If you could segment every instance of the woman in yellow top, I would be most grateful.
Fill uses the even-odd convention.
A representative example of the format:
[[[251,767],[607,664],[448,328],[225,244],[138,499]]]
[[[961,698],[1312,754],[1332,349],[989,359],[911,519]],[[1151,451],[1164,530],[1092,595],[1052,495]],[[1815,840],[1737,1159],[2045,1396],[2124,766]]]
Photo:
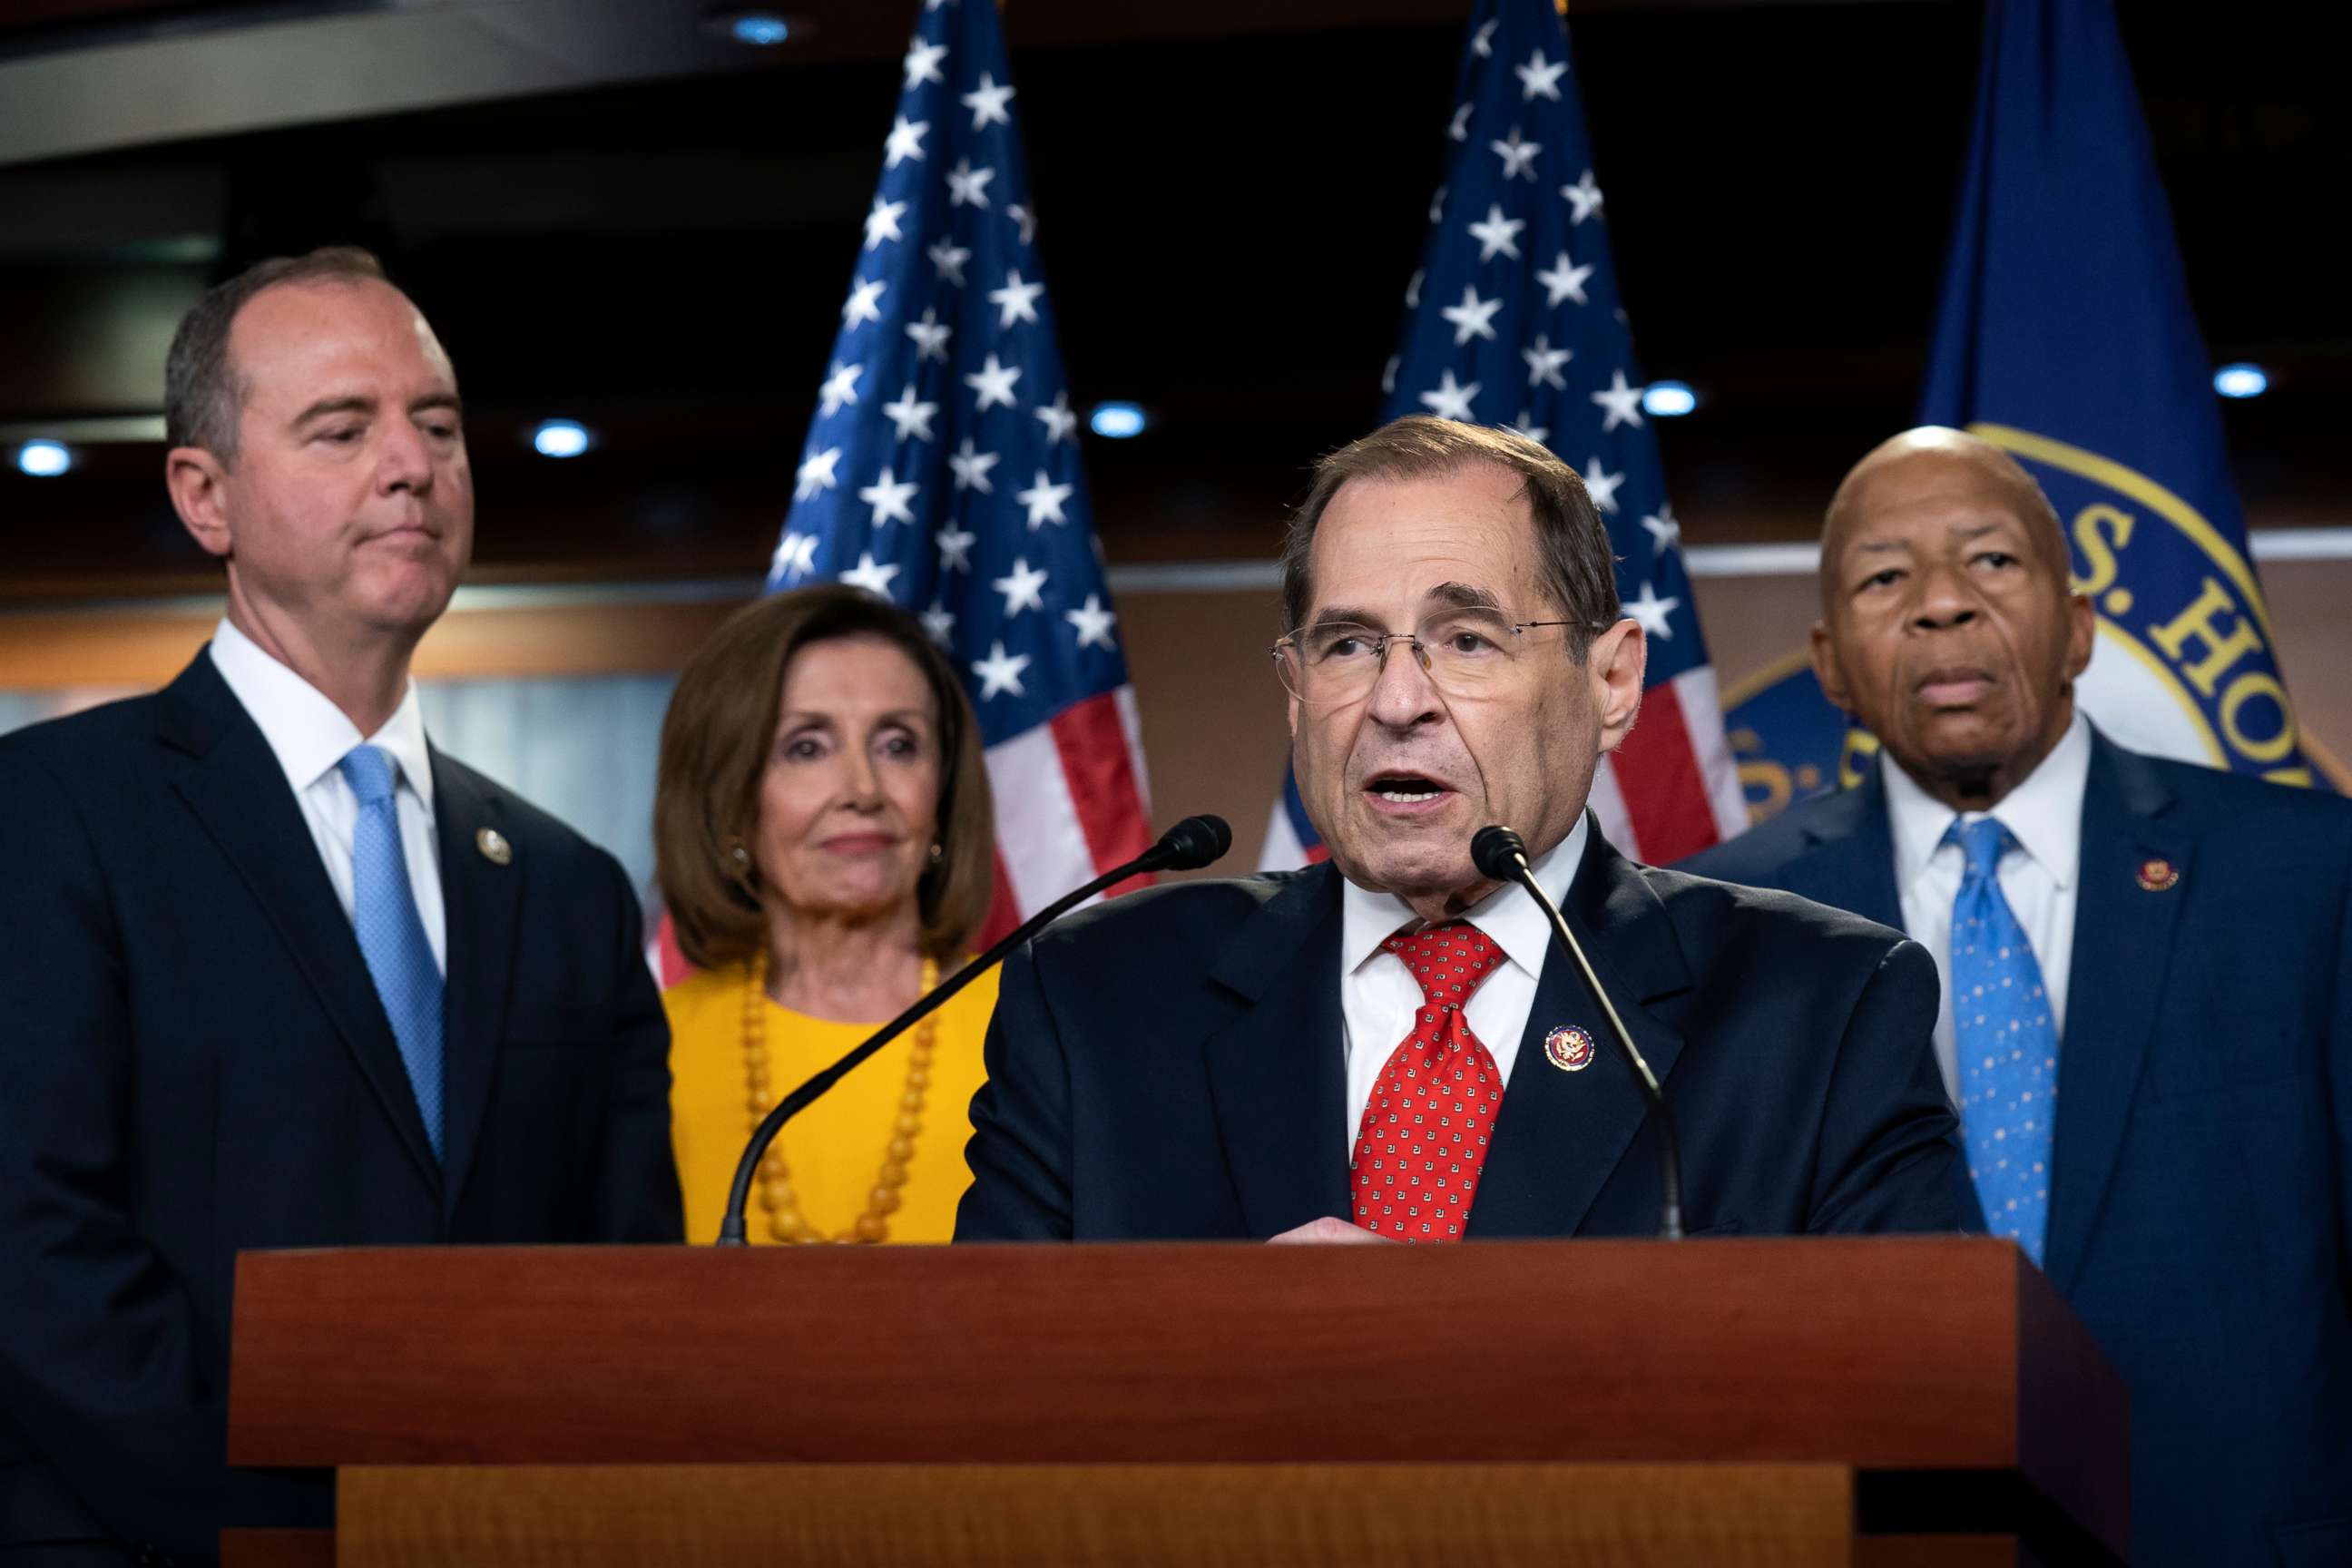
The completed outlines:
[[[733,1172],[751,1129],[782,1097],[913,1002],[962,959],[992,899],[994,858],[990,797],[976,720],[949,663],[909,616],[856,589],[826,584],[772,596],[736,613],[684,670],[664,722],[655,816],[658,880],[683,953],[700,972],[664,994],[672,1032],[672,1131],[690,1239],[715,1238]],[[997,983],[992,971],[852,1073],[782,1130],[755,1182],[747,1231],[754,1241],[948,1241],[969,1173],[962,1158]]]

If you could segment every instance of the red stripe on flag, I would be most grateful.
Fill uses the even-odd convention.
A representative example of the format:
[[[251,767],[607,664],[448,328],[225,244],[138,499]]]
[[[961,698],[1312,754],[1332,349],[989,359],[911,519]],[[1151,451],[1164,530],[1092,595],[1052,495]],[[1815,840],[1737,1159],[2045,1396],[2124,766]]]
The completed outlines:
[[[1098,872],[1141,854],[1153,841],[1140,809],[1141,792],[1134,773],[1124,725],[1115,693],[1106,693],[1078,701],[1049,721],[1065,778],[1091,858]],[[1149,883],[1146,878],[1121,884],[1114,892]]]
[[[1005,870],[1000,847],[996,855],[993,893],[989,910],[980,931],[968,944],[974,952],[982,951],[1011,932],[1020,923],[1021,914],[1010,879]]]
[[[697,972],[686,958],[677,942],[674,923],[668,911],[664,908],[659,913],[653,942],[653,959],[658,984],[665,989],[678,984]]]
[[[1662,682],[1644,690],[1641,721],[1634,731],[1610,756],[1637,843],[1633,849],[1641,860],[1664,866],[1718,842],[1718,832],[1698,760],[1693,751],[1677,691],[1670,682]]]

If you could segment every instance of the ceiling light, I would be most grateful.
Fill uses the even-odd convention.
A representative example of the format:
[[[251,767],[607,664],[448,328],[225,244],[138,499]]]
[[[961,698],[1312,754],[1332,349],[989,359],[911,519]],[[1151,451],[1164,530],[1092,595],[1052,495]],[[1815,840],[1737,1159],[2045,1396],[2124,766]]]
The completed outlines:
[[[585,427],[572,420],[555,419],[542,422],[534,430],[530,442],[540,455],[553,458],[570,458],[584,454],[593,443],[591,434]]]
[[[1149,422],[1141,406],[1130,402],[1114,401],[1097,404],[1090,414],[1090,428],[1098,436],[1114,439],[1130,438],[1142,433]]]
[[[2262,366],[2246,363],[2239,363],[2221,366],[2213,374],[2214,390],[2221,396],[2233,399],[2245,399],[2259,396],[2268,389],[2270,380]]]
[[[25,443],[18,448],[16,458],[16,466],[25,475],[40,478],[58,477],[68,472],[73,466],[72,455],[68,447],[55,440],[35,439]]]
[[[701,25],[707,32],[738,44],[759,48],[773,47],[808,34],[808,18],[798,17],[764,6],[719,5],[705,8]]]
[[[1695,412],[1698,401],[1692,388],[1679,381],[1663,380],[1651,383],[1643,391],[1642,401],[1644,412],[1658,417],[1678,417]]]

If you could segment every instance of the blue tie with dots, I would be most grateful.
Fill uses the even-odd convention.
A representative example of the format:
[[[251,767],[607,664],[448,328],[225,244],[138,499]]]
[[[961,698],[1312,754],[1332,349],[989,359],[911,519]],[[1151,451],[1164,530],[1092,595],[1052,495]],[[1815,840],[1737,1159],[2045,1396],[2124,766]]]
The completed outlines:
[[[1969,1166],[1991,1235],[2013,1238],[2038,1267],[2042,1260],[2047,1217],[2059,1043],[2041,969],[2026,934],[1998,885],[2000,859],[2018,844],[2007,826],[1989,816],[1969,824],[1956,819],[1942,841],[1960,846],[1967,863],[1953,909],[1951,973],[1956,1048],[1963,1093],[1962,1114]]]
[[[353,748],[338,765],[360,804],[353,847],[354,927],[362,952],[394,1035],[436,1158],[442,1156],[443,1011],[444,984],[415,904],[403,849],[396,804],[397,764],[383,748],[363,744]]]

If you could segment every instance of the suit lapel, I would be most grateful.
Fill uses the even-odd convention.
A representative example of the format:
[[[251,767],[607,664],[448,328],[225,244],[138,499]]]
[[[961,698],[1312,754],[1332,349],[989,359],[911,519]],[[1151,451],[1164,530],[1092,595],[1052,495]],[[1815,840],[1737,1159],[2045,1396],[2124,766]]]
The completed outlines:
[[[1265,903],[1219,952],[1209,975],[1249,1005],[1207,1041],[1204,1050],[1212,1096],[1230,1173],[1250,1233],[1262,1237],[1326,1216],[1349,1214],[1344,1068],[1339,971],[1341,918],[1338,875],[1326,864],[1303,872]]]
[[[2182,906],[2194,889],[2193,840],[2169,816],[2173,797],[2147,761],[2115,746],[2095,731],[2085,794],[2068,1001],[2061,1048],[2053,1180],[2044,1252],[2045,1270],[2063,1293],[2071,1290],[2116,1160],[2156,1018]],[[2152,858],[2166,860],[2179,875],[2179,886],[2152,892],[2138,886],[2139,868]]]
[[[172,775],[175,789],[252,894],[311,987],[428,1186],[441,1181],[404,1063],[352,929],[319,858],[307,822],[268,742],[218,674],[206,649],[162,694],[159,738],[181,758]]]
[[[1854,787],[1827,797],[1805,825],[1811,850],[1791,862],[1782,879],[1790,891],[1899,930],[1904,929],[1900,898],[1895,879],[1891,828],[1881,773],[1882,761]]]
[[[502,1031],[509,969],[524,868],[512,862],[499,863],[484,847],[484,834],[496,833],[512,856],[511,833],[502,798],[478,775],[451,763],[436,751],[433,754],[437,849],[447,921],[447,960],[445,995],[445,1209],[453,1209],[461,1194],[481,1131]]]
[[[1465,1235],[1473,1238],[1575,1235],[1642,1126],[1647,1110],[1598,1005],[1570,957],[1556,946],[1548,953],[1513,1067]],[[1623,858],[1601,837],[1596,825],[1562,911],[1630,1033],[1661,1083],[1666,1083],[1683,1047],[1682,1037],[1643,1005],[1688,988],[1688,969],[1670,919],[1638,866]],[[1584,1070],[1562,1071],[1546,1058],[1545,1038],[1562,1024],[1583,1027],[1594,1040],[1594,1059]]]

